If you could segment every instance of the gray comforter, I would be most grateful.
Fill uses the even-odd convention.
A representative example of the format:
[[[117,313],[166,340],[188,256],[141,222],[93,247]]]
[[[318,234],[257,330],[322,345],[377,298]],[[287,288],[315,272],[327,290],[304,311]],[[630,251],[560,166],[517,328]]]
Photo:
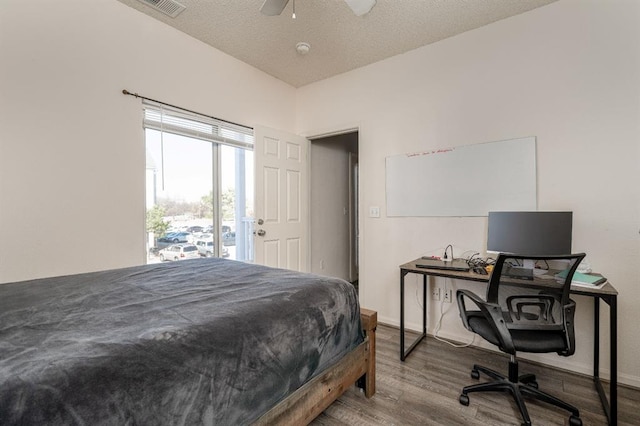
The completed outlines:
[[[248,424],[363,341],[355,289],[348,283],[335,279],[213,258],[144,266],[0,285],[0,424],[157,425],[203,424],[232,425]]]

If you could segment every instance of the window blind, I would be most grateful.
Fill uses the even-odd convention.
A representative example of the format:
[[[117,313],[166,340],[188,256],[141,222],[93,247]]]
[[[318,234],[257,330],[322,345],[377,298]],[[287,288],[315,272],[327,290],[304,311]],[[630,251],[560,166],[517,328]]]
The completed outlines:
[[[147,100],[143,100],[144,115],[143,126],[147,128],[170,133],[199,139],[246,149],[253,150],[254,142],[254,137],[252,128],[231,123],[211,117],[174,108]]]

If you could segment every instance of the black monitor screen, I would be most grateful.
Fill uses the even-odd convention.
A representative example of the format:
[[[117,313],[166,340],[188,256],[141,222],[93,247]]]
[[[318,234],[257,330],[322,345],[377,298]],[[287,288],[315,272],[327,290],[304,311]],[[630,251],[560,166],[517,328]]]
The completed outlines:
[[[551,255],[570,254],[572,246],[572,212],[489,212],[488,221],[488,230],[487,251],[529,255]]]

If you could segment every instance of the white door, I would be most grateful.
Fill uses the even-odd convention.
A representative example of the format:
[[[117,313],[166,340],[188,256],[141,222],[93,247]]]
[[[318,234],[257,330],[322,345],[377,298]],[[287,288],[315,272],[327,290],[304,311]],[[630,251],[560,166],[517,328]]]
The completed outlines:
[[[309,200],[308,193],[308,163],[309,141],[303,137],[272,129],[257,126],[254,130],[255,140],[255,166],[256,170],[255,201],[255,262],[264,265],[300,271],[308,271]]]

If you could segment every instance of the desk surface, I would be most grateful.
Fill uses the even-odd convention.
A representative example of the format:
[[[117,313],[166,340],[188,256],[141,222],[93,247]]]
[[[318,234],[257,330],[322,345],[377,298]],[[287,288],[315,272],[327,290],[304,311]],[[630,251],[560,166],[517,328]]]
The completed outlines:
[[[400,265],[400,269],[409,272],[433,276],[436,276],[455,279],[460,279],[469,281],[488,282],[489,278],[489,275],[478,274],[471,271],[466,272],[462,271],[435,269],[417,267],[416,264],[420,262],[422,258],[419,258],[410,262]],[[616,289],[608,282],[601,287],[589,287],[574,285],[571,286],[571,294],[592,296],[597,295],[617,295],[618,293]]]

